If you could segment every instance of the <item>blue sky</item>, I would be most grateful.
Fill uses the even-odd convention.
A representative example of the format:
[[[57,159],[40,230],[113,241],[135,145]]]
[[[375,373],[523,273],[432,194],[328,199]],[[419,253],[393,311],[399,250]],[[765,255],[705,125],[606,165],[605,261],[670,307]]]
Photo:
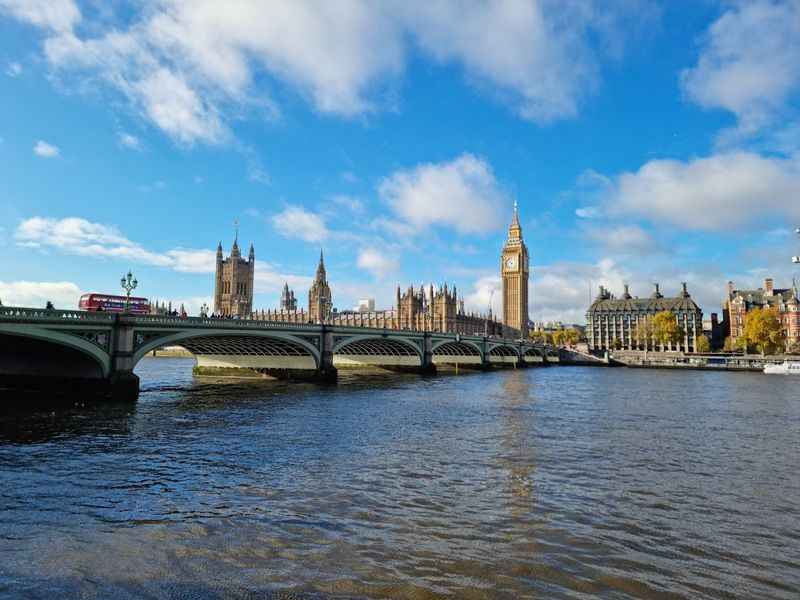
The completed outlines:
[[[139,277],[141,295],[186,303],[193,311],[213,294],[213,252],[220,239],[228,250],[237,218],[241,243],[255,243],[258,265],[256,307],[275,307],[284,280],[304,299],[320,248],[324,248],[336,307],[351,308],[359,297],[374,296],[379,306],[390,308],[396,284],[454,282],[472,309],[484,310],[498,281],[499,252],[516,199],[533,264],[531,318],[581,322],[592,289],[601,284],[618,291],[628,281],[634,294],[647,295],[656,280],[670,293],[684,281],[707,312],[718,309],[727,279],[757,287],[766,275],[788,286],[797,243],[790,231],[800,223],[800,1],[699,2],[500,2],[372,3],[161,1],[0,0],[0,246],[5,259],[0,270],[0,298],[6,304],[72,306],[81,291],[115,291],[120,276],[130,268]]]

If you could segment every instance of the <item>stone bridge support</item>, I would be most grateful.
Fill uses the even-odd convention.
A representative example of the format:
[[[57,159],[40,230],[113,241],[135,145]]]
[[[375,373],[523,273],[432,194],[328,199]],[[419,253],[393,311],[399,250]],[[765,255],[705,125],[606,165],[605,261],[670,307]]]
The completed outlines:
[[[117,315],[115,326],[112,332],[111,345],[110,393],[113,399],[123,401],[135,401],[139,394],[139,378],[133,371],[135,366],[134,357],[134,318],[129,315]]]

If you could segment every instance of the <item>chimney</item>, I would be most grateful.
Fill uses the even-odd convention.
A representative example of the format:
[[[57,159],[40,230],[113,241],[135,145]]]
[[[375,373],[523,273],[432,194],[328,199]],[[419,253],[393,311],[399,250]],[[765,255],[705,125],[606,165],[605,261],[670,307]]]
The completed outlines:
[[[766,278],[764,281],[764,285],[765,295],[768,296],[773,296],[774,292],[773,283],[774,283],[772,278]]]
[[[691,295],[689,295],[686,282],[683,282],[682,285],[682,296],[685,298],[687,298]]]

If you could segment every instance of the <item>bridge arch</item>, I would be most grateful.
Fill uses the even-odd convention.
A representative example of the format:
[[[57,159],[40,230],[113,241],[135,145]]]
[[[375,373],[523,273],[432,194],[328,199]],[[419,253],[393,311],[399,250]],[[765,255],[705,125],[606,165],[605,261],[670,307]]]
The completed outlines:
[[[544,358],[545,356],[545,349],[536,347],[527,348],[524,352],[523,356],[536,356]]]
[[[455,355],[483,356],[483,349],[477,344],[471,341],[460,339],[462,340],[440,340],[433,343],[432,350],[434,354]]]
[[[504,344],[498,344],[491,347],[489,351],[489,356],[502,357],[515,357],[519,358],[519,351],[517,347],[512,345]]]
[[[248,356],[297,357],[309,356],[313,359],[315,368],[319,368],[321,360],[319,349],[309,341],[289,334],[276,331],[214,330],[184,330],[173,334],[157,337],[144,343],[134,353],[133,362],[134,366],[147,354],[162,347],[174,345],[183,347],[195,356],[209,354],[220,354]]]
[[[421,367],[423,360],[421,350],[411,341],[403,338],[368,335],[356,335],[343,339],[335,344],[333,350],[333,357],[334,365],[338,367],[359,366],[396,367]]]
[[[15,349],[11,344],[3,343],[2,337],[16,338],[23,340],[32,340],[39,349],[30,356],[43,356],[42,349],[46,349],[49,345],[54,347],[54,352],[58,353],[58,349],[67,349],[67,354],[61,353],[60,359],[69,362],[81,362],[79,357],[85,357],[93,366],[97,368],[97,372],[92,374],[92,378],[103,378],[108,377],[111,367],[111,360],[108,351],[103,349],[99,344],[78,335],[51,329],[14,324],[0,324],[0,346],[11,349],[18,358],[24,354],[22,350],[18,345]],[[65,376],[84,376],[88,374],[80,371],[93,371],[91,367],[75,364],[70,365],[62,363],[61,366],[66,369]],[[104,331],[93,335],[107,336],[98,340],[110,345],[111,332]],[[52,372],[54,365],[47,365],[48,371]],[[79,354],[70,356],[70,352]]]

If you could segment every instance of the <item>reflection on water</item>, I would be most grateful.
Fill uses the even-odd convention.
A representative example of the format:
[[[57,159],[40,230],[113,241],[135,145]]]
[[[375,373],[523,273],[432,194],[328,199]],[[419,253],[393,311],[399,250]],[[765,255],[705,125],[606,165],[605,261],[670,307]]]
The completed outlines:
[[[0,417],[0,597],[171,598],[593,598],[797,598],[800,593],[800,481],[797,475],[800,407],[792,380],[748,374],[557,368],[437,377],[344,374],[338,386],[193,379],[186,359],[147,359],[141,364],[142,395],[138,405],[99,405]]]

